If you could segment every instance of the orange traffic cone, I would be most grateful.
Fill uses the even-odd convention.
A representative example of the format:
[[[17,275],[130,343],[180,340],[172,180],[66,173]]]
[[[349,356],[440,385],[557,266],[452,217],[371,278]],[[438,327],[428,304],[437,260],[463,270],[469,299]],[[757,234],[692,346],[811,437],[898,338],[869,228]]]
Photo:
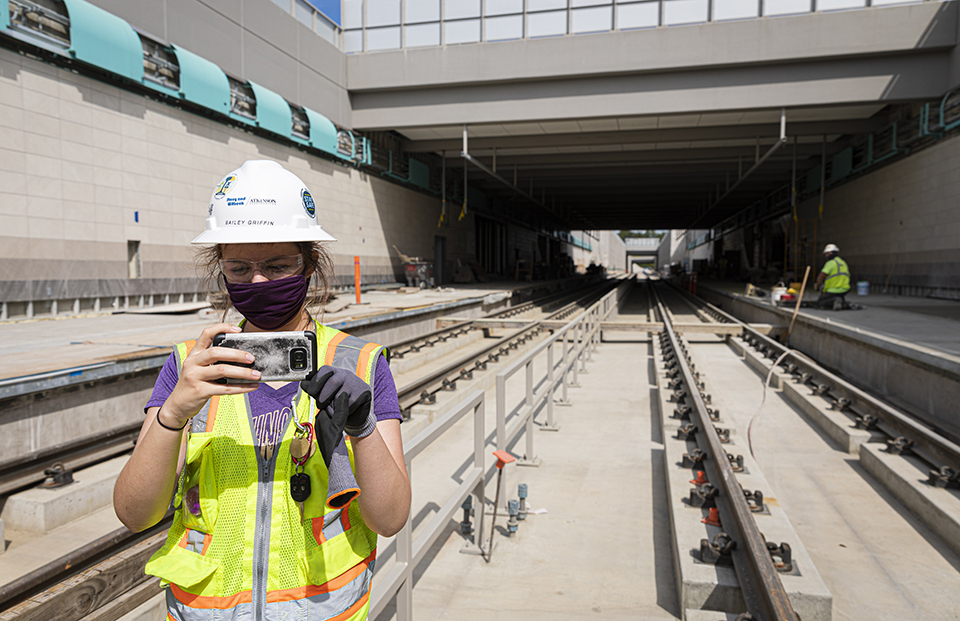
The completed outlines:
[[[715,526],[720,527],[721,525],[720,523],[719,512],[717,508],[710,508],[708,517],[702,519],[702,522],[706,524]]]
[[[700,486],[708,482],[708,480],[705,475],[705,471],[701,470],[697,470],[697,476],[694,480],[690,480],[689,482],[698,486]]]

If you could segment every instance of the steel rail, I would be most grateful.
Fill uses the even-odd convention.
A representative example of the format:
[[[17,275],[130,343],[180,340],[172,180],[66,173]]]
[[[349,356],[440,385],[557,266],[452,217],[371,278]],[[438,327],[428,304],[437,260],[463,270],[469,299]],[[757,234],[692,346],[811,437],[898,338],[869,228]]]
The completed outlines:
[[[895,439],[902,438],[912,443],[908,450],[938,470],[944,464],[956,471],[960,470],[960,446],[934,429],[907,413],[903,412],[820,366],[804,355],[781,361],[781,367],[805,384],[812,384],[820,394],[831,399],[834,405],[840,409],[847,409],[863,420],[866,415],[876,418],[867,424]],[[790,349],[715,306],[698,298],[693,298],[710,314],[720,319],[739,325],[744,331],[746,341],[759,343],[763,354],[774,361]],[[816,382],[814,377],[819,377],[823,382]],[[825,391],[820,386],[828,386]],[[682,294],[686,293],[674,288]]]
[[[663,322],[664,329],[674,353],[697,418],[697,442],[703,444],[707,457],[704,463],[710,480],[719,490],[717,504],[724,530],[736,544],[731,553],[740,587],[749,612],[756,621],[797,621],[797,617],[791,605],[761,533],[758,528],[708,412],[687,359],[685,348],[673,328],[671,319],[655,288],[653,294]]]
[[[132,450],[140,429],[141,424],[134,424],[107,431],[95,437],[87,438],[78,442],[65,443],[39,451],[35,451],[4,462],[0,463],[0,495],[6,495],[44,481],[46,477],[45,470],[58,462],[66,468],[74,470],[112,458]]]
[[[6,609],[48,588],[65,580],[69,577],[152,536],[167,530],[172,522],[173,512],[166,514],[156,525],[137,533],[132,532],[125,528],[119,528],[60,557],[7,584],[0,586],[0,607]]]
[[[425,376],[411,382],[398,389],[401,411],[406,413],[415,405],[429,399],[445,389],[450,390],[455,389],[455,382],[461,377],[466,377],[474,371],[483,370],[489,362],[497,361],[501,355],[507,355],[510,349],[516,349],[516,341],[524,342],[541,331],[540,322],[562,318],[579,309],[588,306],[618,285],[620,280],[607,280],[596,286],[585,296],[564,306],[543,320],[533,320],[513,334],[501,338],[479,351],[464,356]],[[487,356],[487,362],[480,361]]]

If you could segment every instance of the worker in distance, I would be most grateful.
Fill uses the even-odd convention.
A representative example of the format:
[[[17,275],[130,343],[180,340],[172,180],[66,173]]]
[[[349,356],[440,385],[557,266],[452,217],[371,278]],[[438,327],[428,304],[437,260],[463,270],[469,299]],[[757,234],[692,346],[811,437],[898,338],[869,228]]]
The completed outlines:
[[[231,305],[245,318],[238,326],[222,323],[204,329],[195,341],[179,344],[162,369],[146,409],[146,416],[136,447],[114,486],[114,507],[119,518],[130,530],[141,531],[159,522],[172,504],[175,514],[165,545],[147,562],[146,573],[162,578],[169,618],[178,621],[221,619],[366,619],[378,536],[393,536],[408,520],[411,495],[403,454],[398,397],[385,349],[319,323],[308,311],[309,283],[316,282],[313,302],[324,303],[333,279],[333,264],[323,243],[337,241],[319,225],[314,197],[299,178],[271,160],[248,161],[222,179],[210,198],[206,230],[192,242],[201,246],[196,262],[204,278],[227,290]],[[314,337],[319,368],[299,382],[274,381],[249,366],[257,358],[243,350],[214,345],[214,340],[240,334],[297,333]]]
[[[821,292],[817,302],[817,307],[838,310],[847,308],[845,296],[850,289],[850,275],[848,265],[839,255],[839,248],[833,243],[826,245],[823,252],[825,256],[825,263],[817,278],[815,288]]]

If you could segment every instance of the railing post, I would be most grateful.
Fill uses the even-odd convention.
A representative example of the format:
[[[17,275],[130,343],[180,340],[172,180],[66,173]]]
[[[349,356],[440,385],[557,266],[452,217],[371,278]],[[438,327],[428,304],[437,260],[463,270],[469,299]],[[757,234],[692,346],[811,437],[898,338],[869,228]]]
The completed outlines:
[[[567,342],[569,331],[568,329],[563,335],[562,346],[562,354],[560,367],[562,382],[562,389],[561,398],[558,402],[559,405],[567,406],[571,405],[568,395],[568,381],[569,377],[568,358],[568,351]]]
[[[580,339],[579,337],[580,347],[580,352],[579,357],[580,367],[579,372],[584,374],[588,373],[586,366],[587,358],[589,354],[587,341],[588,337],[589,315],[586,315],[581,322]]]
[[[474,410],[474,461],[475,467],[483,469],[485,456],[485,400],[481,399]],[[482,554],[484,527],[485,503],[485,479],[481,477],[474,490],[474,494],[477,501],[475,505],[476,525],[474,532],[474,544]]]
[[[535,406],[534,399],[533,374],[533,357],[525,364],[526,390],[525,406],[529,409],[525,423],[526,447],[525,457],[517,462],[517,466],[540,466],[540,461],[536,456],[534,450],[534,410]]]
[[[497,432],[496,441],[498,450],[506,450],[506,431],[505,418],[506,414],[505,377],[498,375],[496,379],[496,418]]]
[[[556,386],[554,362],[554,340],[547,345],[547,385],[548,387],[546,399],[547,413],[547,423],[541,429],[547,431],[558,431],[559,428],[554,419],[554,397]]]
[[[580,361],[580,353],[578,352],[579,340],[579,331],[582,320],[579,320],[570,330],[573,334],[573,346],[570,354],[573,356],[571,368],[573,373],[573,380],[569,385],[573,387],[579,387],[580,385],[578,379],[578,364]]]

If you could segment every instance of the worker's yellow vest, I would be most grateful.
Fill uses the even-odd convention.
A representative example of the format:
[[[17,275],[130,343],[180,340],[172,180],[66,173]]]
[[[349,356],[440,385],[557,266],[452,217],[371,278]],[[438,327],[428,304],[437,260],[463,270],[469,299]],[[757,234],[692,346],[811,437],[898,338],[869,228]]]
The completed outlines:
[[[311,478],[311,493],[303,505],[304,520],[290,494],[290,477],[295,473],[289,447],[296,426],[290,420],[272,456],[256,451],[247,395],[214,396],[191,421],[186,461],[174,500],[176,514],[165,545],[147,562],[146,573],[160,577],[167,590],[168,619],[176,621],[251,619],[339,619],[366,619],[377,536],[363,521],[357,501],[339,509],[326,506],[328,472],[319,451],[306,461],[305,471]],[[386,349],[317,323],[318,362],[353,371],[373,387],[374,368]],[[313,399],[299,388],[291,406],[299,422],[312,422],[317,408]],[[188,510],[187,490],[199,486],[199,512]],[[190,342],[177,345],[178,372],[194,343]]]
[[[839,257],[835,257],[828,260],[821,271],[827,275],[823,285],[823,291],[829,293],[845,293],[850,290],[850,279],[849,270],[846,262]]]

